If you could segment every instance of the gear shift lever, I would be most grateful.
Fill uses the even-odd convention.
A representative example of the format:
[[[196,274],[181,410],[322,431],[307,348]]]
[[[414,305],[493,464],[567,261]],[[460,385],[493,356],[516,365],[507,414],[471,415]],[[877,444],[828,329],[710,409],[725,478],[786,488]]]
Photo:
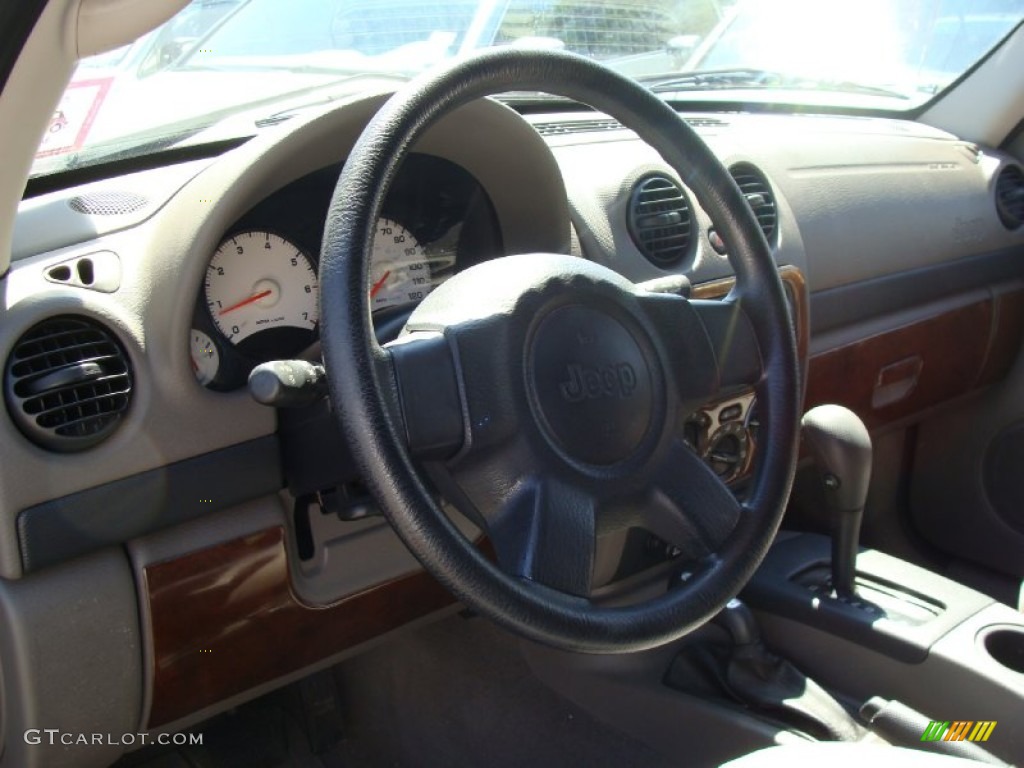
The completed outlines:
[[[848,599],[854,596],[855,567],[860,527],[871,476],[872,447],[870,437],[861,419],[847,408],[836,405],[823,405],[806,412],[802,420],[803,435],[824,484],[828,510],[832,520],[832,582],[838,597]]]

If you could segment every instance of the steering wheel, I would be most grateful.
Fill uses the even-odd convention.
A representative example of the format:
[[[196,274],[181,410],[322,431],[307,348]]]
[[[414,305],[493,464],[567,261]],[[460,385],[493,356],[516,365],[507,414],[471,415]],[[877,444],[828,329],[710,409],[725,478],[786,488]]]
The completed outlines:
[[[334,413],[367,485],[398,535],[427,570],[469,607],[528,638],[561,648],[589,652],[630,652],[667,643],[702,625],[739,592],[762,560],[778,528],[795,472],[799,412],[797,353],[784,293],[767,243],[740,190],[701,139],[670,107],[641,86],[589,60],[571,54],[507,49],[487,51],[411,82],[388,101],[366,127],[347,160],[330,204],[319,269],[323,352]],[[382,348],[375,339],[369,303],[369,264],[374,230],[385,196],[405,155],[434,121],[470,101],[510,90],[537,90],[575,99],[613,116],[654,147],[696,196],[727,245],[737,285],[726,301],[691,301],[678,294],[652,292],[591,261],[557,254],[510,256],[474,266],[435,288],[412,314],[398,340]],[[686,583],[637,605],[610,607],[590,599],[598,536],[633,525],[645,528],[678,548],[691,567]],[[753,386],[762,417],[758,457],[749,493],[742,504],[684,441],[684,424],[701,403]],[[421,471],[447,499],[482,527],[494,547],[496,563],[459,532],[441,508]]]

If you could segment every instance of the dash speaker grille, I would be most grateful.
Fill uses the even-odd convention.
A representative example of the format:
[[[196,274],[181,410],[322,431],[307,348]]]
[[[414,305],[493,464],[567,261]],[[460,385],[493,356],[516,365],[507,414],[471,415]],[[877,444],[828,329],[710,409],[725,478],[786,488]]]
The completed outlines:
[[[102,192],[93,192],[75,196],[68,203],[69,207],[76,212],[87,215],[102,216],[123,215],[135,212],[145,207],[149,202],[147,198],[137,193],[124,191],[104,191]]]

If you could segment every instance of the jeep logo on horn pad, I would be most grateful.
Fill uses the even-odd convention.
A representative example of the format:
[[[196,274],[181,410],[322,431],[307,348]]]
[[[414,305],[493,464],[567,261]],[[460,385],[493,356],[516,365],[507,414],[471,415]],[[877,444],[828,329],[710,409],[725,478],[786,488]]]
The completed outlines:
[[[636,372],[632,365],[625,362],[599,368],[575,364],[568,365],[568,379],[560,385],[561,396],[568,402],[572,403],[584,400],[611,397],[622,399],[630,397],[636,389],[637,383]]]
[[[553,309],[540,320],[533,333],[529,353],[529,384],[533,409],[544,434],[558,449],[577,461],[599,466],[609,466],[625,460],[640,448],[654,421],[655,402],[663,391],[652,375],[653,348],[646,341],[641,328],[628,314],[612,305],[608,309],[590,304],[571,304]]]

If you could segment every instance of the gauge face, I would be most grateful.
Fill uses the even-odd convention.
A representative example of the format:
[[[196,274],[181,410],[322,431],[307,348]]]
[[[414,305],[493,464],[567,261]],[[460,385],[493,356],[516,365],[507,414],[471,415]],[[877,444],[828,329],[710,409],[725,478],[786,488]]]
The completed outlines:
[[[371,309],[377,310],[421,301],[436,285],[434,274],[434,261],[409,231],[395,221],[381,218],[377,223],[374,239],[370,273],[370,287]]]
[[[257,333],[267,330],[292,328],[311,331],[318,321],[317,275],[309,258],[298,246],[279,236],[266,231],[246,231],[233,236],[224,241],[214,254],[207,269],[205,288],[206,301],[216,326],[231,343],[236,345]]]
[[[190,333],[190,349],[192,370],[200,384],[205,386],[215,379],[220,366],[220,360],[219,353],[212,339],[206,333],[193,328]]]

